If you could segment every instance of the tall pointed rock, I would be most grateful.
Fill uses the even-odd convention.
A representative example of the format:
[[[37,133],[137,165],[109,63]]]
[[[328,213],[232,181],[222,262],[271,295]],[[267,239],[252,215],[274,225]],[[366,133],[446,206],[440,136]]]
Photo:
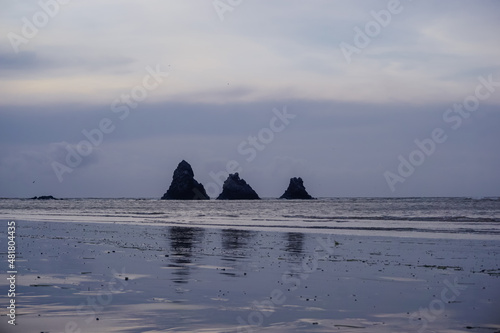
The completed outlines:
[[[250,185],[246,183],[246,181],[240,178],[238,173],[230,174],[226,180],[223,185],[223,190],[221,194],[216,198],[219,200],[247,200],[260,199],[256,192],[252,189]]]
[[[173,178],[170,186],[166,193],[163,195],[162,200],[206,200],[210,199],[205,190],[203,185],[197,182],[194,178],[194,173],[189,163],[183,160],[178,165],[176,169],[173,174]]]
[[[281,199],[313,199],[313,197],[308,194],[303,184],[303,180],[299,177],[294,177],[290,179],[290,182],[288,187],[284,194],[279,198]]]

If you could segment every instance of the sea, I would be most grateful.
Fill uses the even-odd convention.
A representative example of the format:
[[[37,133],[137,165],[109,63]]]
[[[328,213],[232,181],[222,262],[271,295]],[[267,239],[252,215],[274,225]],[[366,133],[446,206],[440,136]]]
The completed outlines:
[[[123,198],[111,199],[95,198],[52,200],[8,199],[0,199],[0,220],[65,222],[108,223],[202,227],[225,229],[229,228],[294,232],[302,232],[389,236],[402,237],[488,239],[497,240],[500,235],[500,197],[470,198],[462,197],[363,198],[322,198],[314,200],[282,200],[274,199],[229,201],[209,200],[205,201],[161,200],[154,198]]]

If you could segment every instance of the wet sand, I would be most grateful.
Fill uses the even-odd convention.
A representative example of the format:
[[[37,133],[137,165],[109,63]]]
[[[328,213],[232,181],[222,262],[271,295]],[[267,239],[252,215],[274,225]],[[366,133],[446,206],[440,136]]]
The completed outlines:
[[[443,239],[398,237],[345,235],[235,229],[117,224],[17,221],[17,266],[16,297],[17,309],[16,326],[8,325],[4,310],[0,319],[0,332],[82,332],[348,332],[500,332],[500,241],[468,239]],[[2,277],[0,300],[4,309],[7,304],[7,280]],[[7,239],[4,230],[1,239]]]

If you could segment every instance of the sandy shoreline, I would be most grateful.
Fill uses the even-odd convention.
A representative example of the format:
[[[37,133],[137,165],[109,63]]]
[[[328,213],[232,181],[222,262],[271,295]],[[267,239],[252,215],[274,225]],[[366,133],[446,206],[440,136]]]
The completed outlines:
[[[259,332],[360,332],[418,331],[439,332],[500,332],[499,241],[470,239],[466,240],[342,235],[271,231],[169,226],[19,221],[17,232],[17,323],[15,327],[7,324],[8,318],[2,311],[0,326],[1,332]],[[3,305],[7,302],[7,280],[2,278],[0,299]]]

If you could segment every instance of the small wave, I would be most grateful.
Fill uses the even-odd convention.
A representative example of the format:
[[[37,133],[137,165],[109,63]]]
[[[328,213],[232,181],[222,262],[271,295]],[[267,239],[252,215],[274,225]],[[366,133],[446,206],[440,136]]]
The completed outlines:
[[[162,215],[166,213],[164,212],[114,212],[119,216],[121,216],[125,214],[136,215]]]
[[[285,225],[263,224],[249,224],[241,223],[237,225],[222,223],[210,223],[209,227],[230,227],[228,228],[242,227],[252,229],[256,229],[265,228],[286,230],[289,229],[331,230],[362,231],[373,231],[397,233],[404,232],[408,232],[413,233],[418,232],[422,233],[443,234],[466,234],[489,235],[500,235],[500,230],[496,229],[474,229],[468,228],[446,229],[427,228],[417,227],[385,227],[355,226],[341,226],[319,225]],[[170,221],[166,222],[166,221],[157,220],[151,222],[161,224],[166,223],[170,225],[176,225],[183,226],[187,224],[183,223],[178,223]]]
[[[457,216],[389,216],[385,215],[381,216],[325,216],[303,215],[282,215],[283,218],[289,218],[309,220],[324,220],[342,222],[346,221],[359,220],[388,221],[403,221],[440,222],[500,222],[500,218],[477,217]]]
[[[466,199],[468,200],[481,201],[500,201],[500,197],[467,197]]]

